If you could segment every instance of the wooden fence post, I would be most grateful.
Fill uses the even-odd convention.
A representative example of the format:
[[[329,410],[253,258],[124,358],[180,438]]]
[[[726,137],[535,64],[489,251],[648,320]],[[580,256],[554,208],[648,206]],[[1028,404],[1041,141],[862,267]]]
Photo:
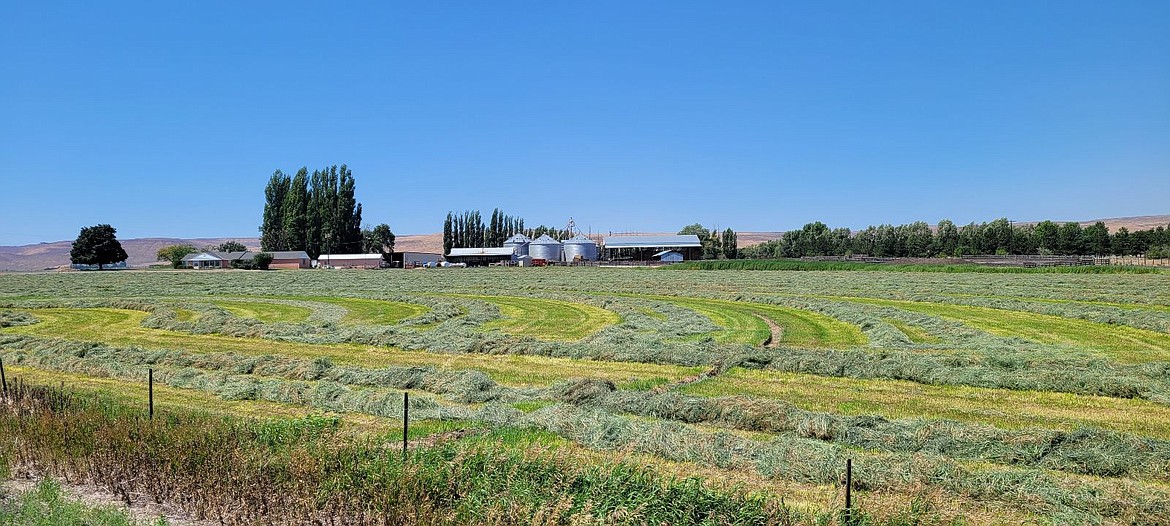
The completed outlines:
[[[6,399],[8,395],[8,386],[7,382],[2,358],[0,358],[0,383],[2,383],[3,395]]]

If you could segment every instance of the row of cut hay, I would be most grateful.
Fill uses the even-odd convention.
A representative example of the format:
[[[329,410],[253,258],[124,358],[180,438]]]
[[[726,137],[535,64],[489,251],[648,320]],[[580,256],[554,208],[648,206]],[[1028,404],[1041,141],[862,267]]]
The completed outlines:
[[[723,432],[710,433],[681,423],[623,417],[601,410],[559,405],[539,409],[525,417],[531,424],[592,448],[646,453],[670,460],[713,465],[728,469],[754,471],[768,477],[820,484],[838,484],[846,458],[853,458],[855,487],[874,492],[896,492],[914,489],[944,491],[956,497],[998,502],[1047,517],[1058,524],[1096,524],[1103,521],[1158,525],[1170,524],[1170,495],[1162,487],[1129,479],[1098,480],[1061,477],[1041,469],[998,466],[977,466],[930,454],[873,453],[788,434],[763,442]]]
[[[958,459],[1063,471],[1072,473],[1112,477],[1145,477],[1170,482],[1170,441],[1136,436],[1108,430],[1082,428],[1070,432],[1047,429],[1006,430],[989,426],[944,420],[906,419],[889,420],[878,416],[847,416],[803,410],[785,402],[739,396],[710,398],[689,396],[675,392],[641,392],[617,390],[612,383],[601,380],[581,380],[556,387],[560,401],[587,407],[597,407],[613,413],[626,413],[694,424],[701,423],[742,430],[794,435],[866,450],[896,453],[925,453]]]
[[[281,339],[319,343],[320,339],[386,345],[399,341],[405,349],[425,349],[430,352],[534,355],[671,364],[732,366],[739,365],[750,368],[768,368],[797,373],[860,378],[900,379],[935,385],[961,385],[1010,389],[1051,391],[1125,398],[1144,398],[1170,404],[1170,363],[1120,364],[1105,360],[1072,356],[1053,356],[1042,347],[1017,348],[1008,340],[988,341],[986,348],[958,353],[930,353],[906,350],[814,350],[797,348],[753,349],[740,346],[722,346],[709,342],[662,345],[652,336],[621,325],[603,331],[607,336],[573,344],[509,338],[502,335],[480,332],[471,327],[453,328],[457,318],[427,332],[393,327],[378,329],[359,328],[307,334],[279,335]],[[203,316],[206,323],[215,317]]]
[[[485,374],[475,370],[442,370],[432,367],[389,367],[374,369],[335,365],[327,358],[304,360],[273,355],[255,356],[230,353],[203,353],[174,350],[146,350],[134,347],[122,348],[99,343],[87,343],[56,339],[52,340],[12,335],[0,335],[0,351],[11,364],[98,376],[107,376],[134,381],[143,380],[145,368],[151,367],[307,381],[325,381],[349,386],[420,390],[438,394],[460,403],[480,403],[492,401],[515,402],[539,397],[543,390],[502,387]]]
[[[751,469],[765,476],[801,482],[829,483],[839,474],[839,464],[847,454],[857,456],[866,468],[859,470],[859,487],[876,491],[903,491],[908,487],[934,488],[958,495],[980,494],[1013,505],[1021,505],[1006,496],[1028,490],[1044,495],[1036,502],[1025,503],[1024,511],[1053,515],[1079,522],[1096,517],[1136,517],[1144,520],[1154,515],[1154,508],[1167,505],[1166,495],[1135,480],[1112,486],[1101,483],[1081,483],[1046,474],[1043,470],[1016,468],[970,468],[953,460],[932,454],[862,453],[822,440],[802,438],[796,433],[783,434],[765,443],[724,433],[703,432],[679,423],[624,418],[605,412],[559,406],[541,408],[526,414],[506,406],[488,404],[477,409],[443,406],[423,396],[411,410],[422,417],[475,419],[493,426],[516,426],[543,429],[595,449],[622,449],[655,455],[669,460],[700,463],[727,469]],[[329,381],[310,382],[256,378],[252,375],[210,373],[187,368],[161,371],[160,380],[177,386],[207,390],[222,396],[296,403],[332,411],[358,411],[389,416],[401,415],[400,394],[380,389],[354,389]],[[565,396],[587,401],[594,386],[581,385]],[[141,381],[141,368],[122,372]],[[819,431],[802,431],[814,437]]]
[[[300,360],[274,356],[247,356],[224,353],[207,354],[178,351],[153,351],[29,338],[5,337],[2,351],[10,364],[142,382],[146,367],[156,367],[159,381],[174,387],[200,389],[232,400],[247,399],[299,404],[327,410],[362,412],[385,417],[402,414],[395,389],[413,389],[434,393],[460,403],[503,402],[554,399],[573,404],[690,423],[707,423],[744,430],[795,434],[852,447],[902,453],[933,453],[966,460],[977,460],[1104,476],[1139,476],[1166,477],[1170,469],[1170,443],[1102,430],[1055,431],[1051,430],[1006,431],[986,426],[945,421],[905,419],[891,421],[878,417],[849,417],[801,410],[787,403],[739,397],[704,398],[679,394],[617,390],[611,382],[600,380],[571,381],[545,389],[503,388],[479,371],[441,371],[431,367],[392,367],[377,369],[333,365],[328,359]],[[450,409],[447,418],[477,418]],[[440,411],[437,403],[424,408]]]
[[[9,310],[0,310],[0,328],[30,325],[38,322],[37,318],[28,312]]]

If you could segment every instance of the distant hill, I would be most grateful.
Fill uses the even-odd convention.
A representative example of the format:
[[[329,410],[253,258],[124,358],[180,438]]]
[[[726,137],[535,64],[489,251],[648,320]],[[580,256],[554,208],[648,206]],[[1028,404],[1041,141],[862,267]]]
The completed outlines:
[[[68,267],[70,262],[69,254],[72,246],[72,241],[58,241],[20,246],[0,246],[0,270],[21,271],[42,270]],[[139,238],[119,240],[129,256],[128,262],[131,267],[143,267],[158,263],[155,257],[158,250],[166,246],[178,244],[190,244],[198,248],[204,248],[230,241],[240,242],[252,250],[259,250],[259,238],[196,238],[192,239],[172,238]],[[430,252],[442,252],[442,233],[420,235],[403,235],[397,237],[395,249],[401,251]]]
[[[72,241],[57,241],[21,246],[0,246],[0,270],[27,271],[69,267],[69,257]],[[120,240],[129,257],[129,264],[133,267],[144,267],[156,263],[155,256],[158,249],[170,245],[186,243],[202,248],[220,244],[227,241],[238,241],[252,250],[259,250],[259,238],[200,238],[192,239],[170,238],[137,238]],[[1112,233],[1122,227],[1135,231],[1170,225],[1170,215],[1153,215],[1078,221],[1085,227],[1099,221],[1104,221]],[[442,253],[442,233],[401,235],[396,238],[395,250],[404,251]],[[738,232],[737,237],[740,248],[780,238],[783,232]],[[1028,224],[1023,221],[1016,224]]]

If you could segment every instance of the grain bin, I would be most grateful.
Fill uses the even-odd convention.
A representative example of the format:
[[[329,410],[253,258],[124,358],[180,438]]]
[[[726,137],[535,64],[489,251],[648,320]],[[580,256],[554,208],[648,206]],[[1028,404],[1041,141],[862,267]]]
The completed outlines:
[[[534,259],[542,259],[551,262],[557,262],[562,260],[562,243],[545,234],[530,242],[529,247],[529,255]]]
[[[599,252],[597,243],[591,239],[580,234],[563,242],[564,261],[571,262],[576,260],[585,261],[597,261]]]
[[[509,238],[503,243],[503,247],[514,248],[516,256],[525,256],[529,255],[529,245],[532,240],[523,234],[518,233]]]

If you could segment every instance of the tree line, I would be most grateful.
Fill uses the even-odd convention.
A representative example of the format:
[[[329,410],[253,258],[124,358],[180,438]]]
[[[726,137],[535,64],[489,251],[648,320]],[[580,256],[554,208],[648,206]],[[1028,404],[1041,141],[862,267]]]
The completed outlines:
[[[304,250],[314,259],[323,253],[355,253],[364,249],[364,240],[361,226],[362,206],[355,198],[355,181],[350,169],[343,164],[310,172],[304,166],[291,178],[278,169],[273,173],[265,189],[265,203],[260,231],[262,251]]]
[[[788,258],[811,256],[843,256],[861,254],[877,257],[960,257],[970,255],[1018,255],[1022,254],[1124,256],[1143,255],[1161,257],[1170,251],[1170,226],[1131,232],[1124,226],[1112,234],[1102,221],[1084,228],[1076,221],[1059,224],[1052,221],[1016,225],[1004,217],[990,222],[973,223],[960,227],[945,218],[934,229],[922,221],[900,225],[878,225],[854,232],[847,228],[830,228],[822,222],[809,223],[799,230],[786,232],[778,239],[741,249],[741,257],[755,259]]]
[[[574,234],[568,230],[543,225],[533,228],[525,228],[525,219],[507,214],[495,207],[487,224],[485,223],[479,210],[468,210],[461,213],[448,212],[443,225],[443,244],[444,254],[449,254],[452,248],[473,248],[500,247],[509,238],[517,234],[523,234],[530,238],[534,239],[546,234],[557,240],[567,239]]]

